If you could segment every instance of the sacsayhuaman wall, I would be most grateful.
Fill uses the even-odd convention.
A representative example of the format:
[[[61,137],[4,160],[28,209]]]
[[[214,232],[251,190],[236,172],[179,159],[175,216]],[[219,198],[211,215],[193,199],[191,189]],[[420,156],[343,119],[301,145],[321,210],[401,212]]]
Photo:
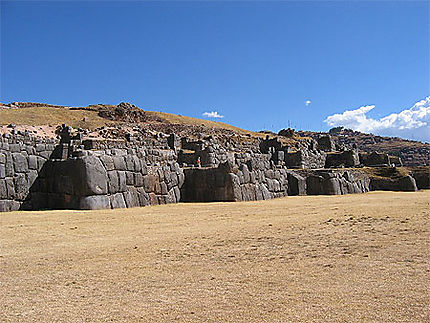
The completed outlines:
[[[395,171],[395,166],[401,166],[401,161],[382,154],[360,154],[355,150],[333,151],[334,144],[327,138],[321,138],[318,142],[311,139],[303,144],[293,147],[286,146],[275,138],[261,139],[258,144],[238,143],[228,147],[211,137],[199,140],[159,134],[148,138],[110,141],[91,139],[83,140],[79,134],[72,137],[70,128],[63,125],[58,139],[34,137],[29,133],[4,134],[0,140],[0,211],[51,209],[101,209],[133,207],[181,202],[214,201],[240,201],[263,200],[291,195],[310,195],[325,194],[334,195],[366,192],[370,190],[401,190],[412,191],[422,188],[429,188],[430,176],[428,168],[395,177],[371,177],[360,166],[377,166]]]

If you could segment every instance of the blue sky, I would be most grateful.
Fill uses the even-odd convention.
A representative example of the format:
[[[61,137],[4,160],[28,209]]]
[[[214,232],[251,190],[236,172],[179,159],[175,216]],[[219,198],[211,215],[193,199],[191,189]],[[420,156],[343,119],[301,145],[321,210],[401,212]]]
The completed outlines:
[[[329,129],[327,117],[365,106],[376,106],[365,113],[368,119],[377,121],[393,113],[398,114],[430,96],[429,29],[429,2],[397,1],[363,2],[359,1],[277,2],[205,2],[83,1],[1,1],[1,68],[0,102],[31,101],[75,106],[99,103],[116,104],[124,100],[146,109],[199,117],[205,112],[215,111],[225,117],[219,120],[252,130],[279,130],[291,123],[294,127],[316,131]],[[430,106],[424,103],[424,140],[430,125]]]

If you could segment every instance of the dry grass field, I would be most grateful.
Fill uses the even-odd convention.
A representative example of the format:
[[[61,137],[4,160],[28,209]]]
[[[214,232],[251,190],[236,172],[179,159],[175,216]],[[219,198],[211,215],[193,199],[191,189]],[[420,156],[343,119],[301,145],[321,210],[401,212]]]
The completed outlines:
[[[266,201],[237,203],[181,204],[131,209],[100,211],[51,211],[0,213],[0,322],[39,321],[84,322],[88,321],[205,322],[430,322],[430,190],[414,193],[374,192],[360,195],[290,197]]]

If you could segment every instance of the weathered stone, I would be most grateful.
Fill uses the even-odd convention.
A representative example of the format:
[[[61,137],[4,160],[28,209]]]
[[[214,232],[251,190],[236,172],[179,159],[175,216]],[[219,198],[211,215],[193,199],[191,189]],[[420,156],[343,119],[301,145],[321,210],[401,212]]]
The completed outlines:
[[[227,174],[227,182],[231,188],[227,191],[228,193],[226,194],[228,199],[226,200],[235,201],[240,201],[242,197],[242,196],[239,177],[232,173],[228,173],[230,174]]]
[[[163,182],[164,180],[164,171],[162,169],[158,169],[157,172],[159,178],[159,182]]]
[[[119,183],[118,190],[119,192],[123,192],[127,190],[127,186],[126,173],[125,171],[118,171],[118,177]]]
[[[141,206],[140,205],[138,191],[134,188],[130,189],[130,190],[123,193],[126,204],[126,205],[128,208]]]
[[[100,159],[94,156],[87,156],[80,159],[78,159],[80,172],[82,187],[81,195],[85,196],[107,194],[108,192],[108,177],[107,172],[100,160]]]
[[[141,172],[141,164],[139,158],[135,155],[132,156],[134,167],[134,171],[137,172]]]
[[[417,188],[420,189],[430,189],[430,169],[426,167],[422,167],[412,170],[411,176],[415,179]]]
[[[321,176],[315,175],[311,175],[306,178],[306,187],[307,187],[306,191],[308,195],[316,195],[323,194],[323,188],[322,184],[324,180],[325,179]]]
[[[23,154],[19,153],[13,153],[12,155],[13,159],[15,172],[25,173],[28,169],[28,163],[27,159]]]
[[[12,200],[0,200],[0,212],[5,212],[16,211],[20,209],[20,203],[16,201]]]
[[[382,178],[372,177],[370,184],[372,190],[379,190],[402,191],[416,191],[417,189],[415,180],[412,176],[408,175],[402,177],[393,179],[387,178]]]
[[[6,176],[6,168],[4,164],[0,164],[0,179],[5,178]]]
[[[116,171],[109,171],[108,174],[108,189],[110,194],[116,193],[119,192],[119,183],[118,172]]]
[[[173,186],[174,195],[175,193],[175,198],[177,202],[181,201],[181,195],[180,190],[176,185],[174,188]]]
[[[123,194],[121,193],[117,193],[110,196],[110,202],[111,208],[115,209],[116,208],[126,208],[126,205]]]
[[[112,157],[114,164],[116,170],[120,170],[122,171],[126,170],[126,165],[124,159],[124,157],[120,156],[114,156]]]
[[[389,156],[386,154],[382,154],[377,152],[374,152],[370,153],[360,153],[359,155],[360,163],[365,166],[372,166],[370,167],[379,166],[388,166],[389,164]]]
[[[20,153],[21,151],[21,145],[19,144],[14,143],[12,144],[13,143],[9,144],[9,151],[13,153]]]
[[[245,183],[249,183],[250,181],[250,173],[248,168],[246,164],[242,164],[240,168],[241,171],[243,175],[243,182]]]
[[[155,185],[158,181],[158,178],[155,176],[151,174],[144,176],[144,188],[147,193],[154,192],[155,190]]]
[[[161,188],[161,194],[164,195],[168,193],[168,191],[167,184],[163,182],[160,184]]]
[[[145,191],[143,188],[137,188],[138,195],[139,201],[139,205],[141,206],[145,206],[150,205],[149,195]]]
[[[21,173],[14,177],[15,197],[17,199],[23,201],[26,197],[29,191],[29,186],[26,177],[26,175]]]
[[[170,174],[170,178],[173,186],[178,186],[179,182],[178,178],[178,174],[174,172],[173,172],[171,173]]]
[[[79,208],[85,210],[107,209],[111,208],[110,203],[109,197],[106,195],[94,195],[90,196],[86,196],[81,198]]]
[[[266,187],[263,183],[260,187],[263,199],[263,200],[267,200],[271,198],[271,194],[267,187]]]
[[[134,180],[134,173],[130,171],[126,171],[126,185],[131,185],[131,186],[135,185]]]
[[[331,178],[324,180],[322,186],[323,190],[322,194],[331,195],[341,195],[342,193],[339,179],[335,178]]]
[[[104,166],[107,171],[111,171],[115,169],[115,166],[112,157],[107,155],[101,155],[100,158]]]
[[[134,173],[134,182],[136,187],[142,187],[144,183],[143,176],[141,173]]]
[[[318,148],[323,151],[328,152],[334,151],[335,150],[335,146],[334,142],[331,137],[332,136],[326,135],[318,138]]]
[[[150,205],[158,205],[159,203],[159,201],[156,194],[152,192],[147,195],[149,195],[149,199]]]
[[[133,157],[130,155],[126,155],[128,156],[125,156],[126,169],[129,171],[135,171],[135,165]]]
[[[5,179],[0,179],[0,199],[6,199],[8,196],[7,188]]]
[[[38,172],[35,170],[29,170],[27,174],[27,182],[30,188],[30,190],[32,189],[33,185],[35,185],[38,175]]]
[[[37,156],[34,155],[30,155],[28,158],[28,168],[33,170],[37,170],[38,169],[37,160]]]
[[[167,196],[167,202],[168,204],[172,203],[176,203],[177,202],[176,199],[175,193],[173,189],[172,189],[168,191]]]
[[[14,174],[14,164],[12,156],[12,154],[8,152],[6,154],[5,172],[5,176],[8,177],[12,177]]]

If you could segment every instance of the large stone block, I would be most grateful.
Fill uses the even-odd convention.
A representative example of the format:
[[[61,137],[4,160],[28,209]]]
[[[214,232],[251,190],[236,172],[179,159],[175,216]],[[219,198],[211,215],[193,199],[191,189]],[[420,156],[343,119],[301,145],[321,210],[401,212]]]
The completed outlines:
[[[123,192],[127,190],[126,172],[124,171],[118,171],[118,177],[119,183],[118,190],[121,192]]]
[[[372,177],[370,183],[371,190],[380,190],[401,191],[416,191],[417,189],[416,183],[413,177],[409,175],[397,178],[382,178]]]
[[[305,195],[306,193],[306,179],[298,174],[291,172],[289,172],[287,176],[288,180],[288,195]]]
[[[2,179],[6,177],[6,168],[4,164],[0,164],[0,179]]]
[[[5,199],[8,197],[7,186],[6,188],[6,183],[5,179],[0,179],[0,199]]]
[[[342,193],[341,189],[340,180],[337,178],[329,178],[323,181],[323,183],[322,188],[323,186],[323,191],[322,193],[326,195],[341,195]]]
[[[99,158],[92,156],[87,156],[77,160],[80,164],[81,177],[80,179],[82,182],[82,190],[81,195],[84,196],[108,194],[108,177],[107,172]]]
[[[136,207],[140,206],[139,197],[137,190],[134,188],[130,188],[129,190],[123,193],[125,202],[127,207],[127,208]]]
[[[0,212],[5,212],[16,211],[20,209],[20,203],[16,201],[12,200],[0,200]]]
[[[272,198],[272,196],[269,190],[266,185],[262,184],[261,183],[260,188],[262,194],[263,200],[268,200]]]
[[[144,182],[143,179],[143,175],[140,173],[134,173],[134,182],[136,187],[142,187]]]
[[[144,188],[147,193],[156,191],[155,190],[155,186],[158,181],[158,177],[154,176],[156,175],[149,174],[149,175],[144,176]]]
[[[114,166],[116,170],[120,170],[122,171],[126,170],[126,165],[123,156],[114,156],[112,157],[114,164]]]
[[[250,173],[247,165],[246,164],[242,164],[240,167],[240,169],[243,175],[243,182],[245,183],[249,183],[250,181]]]
[[[110,209],[109,208],[111,207],[109,197],[106,195],[94,195],[90,196],[86,196],[81,198],[79,208],[85,210]]]
[[[134,173],[130,171],[126,171],[126,185],[134,186],[135,185],[134,178]]]
[[[112,157],[108,155],[102,155],[101,154],[100,159],[105,167],[107,171],[111,171],[115,169],[115,166]]]
[[[119,192],[119,183],[118,172],[114,170],[112,171],[110,171],[106,174],[108,174],[108,190],[110,194],[113,194]]]
[[[181,194],[180,190],[176,185],[174,188],[173,186],[173,190],[175,195],[176,202],[180,202],[181,200]]]
[[[134,160],[132,155],[128,155],[123,159],[125,159],[126,169],[129,171],[133,171],[134,173],[135,169],[135,165]]]
[[[28,165],[29,169],[36,170],[38,170],[37,158],[38,157],[34,155],[30,155],[28,158]]]
[[[10,177],[14,176],[14,163],[13,158],[11,153],[7,152],[6,155],[5,171],[5,175],[6,177]]]
[[[30,191],[30,187],[28,184],[25,174],[19,173],[21,174],[17,174],[14,178],[15,194],[15,198],[21,201],[25,200],[29,191]]]
[[[308,195],[318,195],[323,194],[324,190],[323,185],[324,178],[322,176],[314,175],[309,175],[306,179],[306,183],[307,189],[306,191]]]
[[[139,158],[135,155],[132,156],[134,167],[134,171],[137,172],[141,172],[141,164]]]
[[[412,177],[415,179],[416,183],[418,189],[430,189],[430,167],[422,167],[412,171]]]
[[[117,193],[110,196],[110,202],[111,208],[115,209],[116,208],[126,208],[126,205],[123,194],[121,193]]]
[[[143,187],[141,188],[137,188],[138,197],[139,201],[139,205],[141,206],[145,206],[150,205],[150,201],[148,193],[143,189]]]

